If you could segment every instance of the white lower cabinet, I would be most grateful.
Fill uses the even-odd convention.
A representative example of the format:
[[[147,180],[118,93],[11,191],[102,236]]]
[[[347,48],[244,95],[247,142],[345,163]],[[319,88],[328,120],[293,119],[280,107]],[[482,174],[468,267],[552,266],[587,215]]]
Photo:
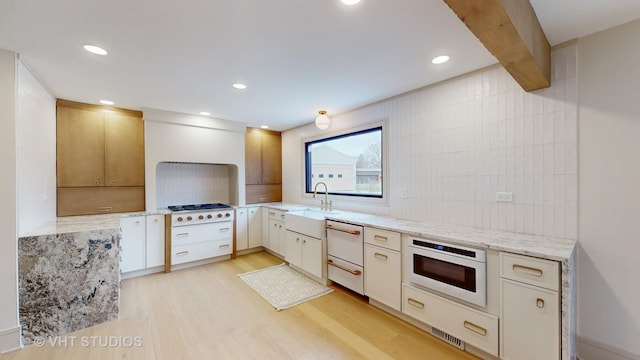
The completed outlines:
[[[458,338],[471,345],[494,356],[498,356],[498,341],[499,337],[498,328],[498,317],[468,307],[403,283],[402,298],[402,312],[418,320]]]
[[[237,208],[235,216],[236,225],[235,223],[236,235],[236,250],[244,250],[249,248],[248,237],[248,212],[246,208]]]
[[[323,251],[322,240],[288,230],[287,229],[285,235],[286,251],[285,258],[290,264],[299,268],[319,278],[323,278]]]
[[[257,206],[253,207],[247,207],[248,217],[248,248],[255,248],[263,245],[262,238],[262,208]]]
[[[146,217],[146,268],[164,266],[165,262],[165,219],[164,215],[150,215]]]
[[[120,220],[121,234],[121,258],[120,269],[122,273],[140,270],[146,268],[146,226],[145,215],[137,216],[122,217]]]
[[[511,360],[549,360],[560,359],[561,355],[560,327],[559,268],[559,262],[514,254],[500,253],[501,267],[501,358]]]
[[[371,298],[399,311],[401,310],[401,255],[399,251],[395,251],[377,246],[367,244],[364,245],[364,267],[366,270],[364,274],[364,293]]]
[[[269,241],[268,248],[274,252],[283,256],[286,252],[285,231],[284,221],[271,219],[269,221]]]

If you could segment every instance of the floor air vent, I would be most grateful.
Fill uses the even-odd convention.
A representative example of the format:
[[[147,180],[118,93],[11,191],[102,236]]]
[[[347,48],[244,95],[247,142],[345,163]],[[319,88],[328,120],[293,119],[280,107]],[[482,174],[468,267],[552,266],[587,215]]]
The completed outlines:
[[[465,343],[461,340],[441,330],[434,327],[432,327],[431,332],[433,335],[458,348],[462,350],[465,350]]]

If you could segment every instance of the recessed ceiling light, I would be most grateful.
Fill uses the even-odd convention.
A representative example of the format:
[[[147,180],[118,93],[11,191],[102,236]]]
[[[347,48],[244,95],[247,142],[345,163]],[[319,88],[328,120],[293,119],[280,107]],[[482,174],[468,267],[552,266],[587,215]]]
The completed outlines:
[[[200,111],[200,115],[206,116],[210,116],[211,114],[208,112],[203,112],[205,111],[201,112]]]
[[[107,55],[108,53],[106,50],[100,47],[93,45],[84,45],[84,48],[85,50],[98,55]]]
[[[267,129],[270,127],[267,125],[261,125],[260,127],[263,129]]]
[[[101,104],[108,105],[114,105],[114,102],[109,100],[101,100],[99,101]]]
[[[246,85],[241,83],[235,83],[232,85],[235,89],[239,89],[241,90],[246,89]]]
[[[360,2],[360,0],[341,0],[342,3],[346,5],[354,5]]]
[[[450,57],[446,55],[440,55],[442,56],[438,56],[432,59],[432,63],[435,64],[441,64],[446,62],[449,61]]]

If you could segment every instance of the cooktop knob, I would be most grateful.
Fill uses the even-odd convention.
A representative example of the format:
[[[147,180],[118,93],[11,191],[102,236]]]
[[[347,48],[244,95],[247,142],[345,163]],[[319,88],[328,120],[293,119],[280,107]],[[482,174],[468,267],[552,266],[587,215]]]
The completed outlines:
[[[212,219],[213,216],[210,214],[208,215],[207,216],[208,219]]]
[[[201,214],[198,218],[200,219],[198,220],[203,220],[204,218],[203,214],[202,216]]]
[[[217,216],[219,218],[221,218],[223,215],[220,213],[218,213]]]
[[[178,217],[177,220],[178,222],[182,222],[183,220],[183,218],[182,217]]]
[[[187,221],[191,221],[193,218],[190,216],[188,216],[187,219]]]
[[[225,213],[225,217],[230,217],[230,213]]]

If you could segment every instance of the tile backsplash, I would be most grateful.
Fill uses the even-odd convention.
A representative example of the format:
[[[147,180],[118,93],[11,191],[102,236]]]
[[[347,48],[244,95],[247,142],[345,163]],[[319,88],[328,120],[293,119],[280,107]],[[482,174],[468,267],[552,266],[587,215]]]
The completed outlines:
[[[501,66],[494,66],[332,117],[332,130],[355,128],[376,121],[387,120],[388,162],[385,177],[389,186],[385,205],[335,199],[334,206],[356,211],[366,211],[395,217],[428,222],[466,225],[490,229],[571,238],[577,238],[577,103],[576,44],[552,50],[552,87],[528,93],[521,88]],[[301,143],[307,138],[320,136],[321,132],[311,125],[283,132],[283,200],[287,202],[308,202],[303,193]],[[513,202],[496,202],[496,192],[513,192]],[[406,190],[407,198],[400,196],[400,189]]]
[[[170,205],[178,205],[223,202],[229,204],[229,170],[228,165],[184,163],[163,162],[158,164],[156,171],[156,175],[157,187],[156,188],[157,208],[164,208]]]

